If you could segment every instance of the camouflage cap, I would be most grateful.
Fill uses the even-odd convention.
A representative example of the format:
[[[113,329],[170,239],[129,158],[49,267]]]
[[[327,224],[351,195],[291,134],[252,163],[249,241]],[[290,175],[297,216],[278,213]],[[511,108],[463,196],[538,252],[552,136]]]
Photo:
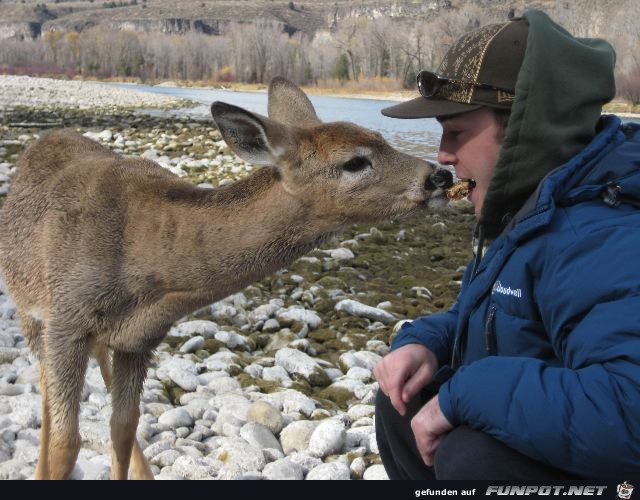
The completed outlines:
[[[436,73],[449,81],[439,87],[433,96],[426,98],[421,96],[411,100],[382,110],[383,115],[396,118],[420,118],[437,117],[462,113],[485,106],[502,109],[509,109],[514,99],[516,82],[524,56],[528,31],[527,21],[523,19],[515,19],[506,23],[492,24],[467,33],[457,40],[445,56]],[[489,86],[501,87],[490,90]]]

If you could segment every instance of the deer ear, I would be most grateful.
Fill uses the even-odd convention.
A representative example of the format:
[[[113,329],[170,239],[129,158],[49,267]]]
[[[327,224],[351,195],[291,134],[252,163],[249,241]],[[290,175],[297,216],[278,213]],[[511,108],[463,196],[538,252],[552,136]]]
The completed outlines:
[[[281,77],[274,77],[269,84],[268,99],[268,114],[271,119],[287,125],[301,127],[312,127],[320,124],[321,122],[317,116],[314,107],[304,92],[294,84],[287,80]]]
[[[292,147],[291,135],[287,127],[270,119],[223,102],[214,102],[211,107],[212,116],[223,138],[230,148],[240,157],[246,161],[259,165],[273,165]]]

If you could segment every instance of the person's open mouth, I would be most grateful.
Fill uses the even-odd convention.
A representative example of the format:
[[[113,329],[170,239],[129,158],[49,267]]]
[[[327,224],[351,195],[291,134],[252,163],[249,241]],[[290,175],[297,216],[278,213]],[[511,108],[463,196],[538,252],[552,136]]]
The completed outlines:
[[[446,195],[449,200],[460,200],[464,198],[468,198],[473,190],[476,184],[475,180],[471,179],[460,179],[452,185],[450,188],[446,190]]]

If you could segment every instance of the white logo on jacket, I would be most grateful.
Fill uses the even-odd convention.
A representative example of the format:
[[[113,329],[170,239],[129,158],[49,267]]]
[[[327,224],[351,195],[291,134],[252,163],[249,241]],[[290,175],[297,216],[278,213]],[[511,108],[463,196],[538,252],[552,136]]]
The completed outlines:
[[[520,288],[514,289],[507,287],[503,286],[500,281],[496,281],[493,286],[492,294],[498,293],[504,295],[513,296],[517,298],[522,298],[522,291]]]

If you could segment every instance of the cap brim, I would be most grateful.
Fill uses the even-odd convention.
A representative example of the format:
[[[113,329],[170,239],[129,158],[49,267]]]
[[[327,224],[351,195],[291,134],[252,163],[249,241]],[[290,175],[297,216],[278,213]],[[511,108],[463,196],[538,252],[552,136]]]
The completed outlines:
[[[411,100],[389,107],[382,109],[381,113],[385,116],[396,118],[410,119],[439,117],[458,114],[478,109],[483,106],[478,104],[467,104],[441,99],[434,98],[428,99],[421,96]]]

